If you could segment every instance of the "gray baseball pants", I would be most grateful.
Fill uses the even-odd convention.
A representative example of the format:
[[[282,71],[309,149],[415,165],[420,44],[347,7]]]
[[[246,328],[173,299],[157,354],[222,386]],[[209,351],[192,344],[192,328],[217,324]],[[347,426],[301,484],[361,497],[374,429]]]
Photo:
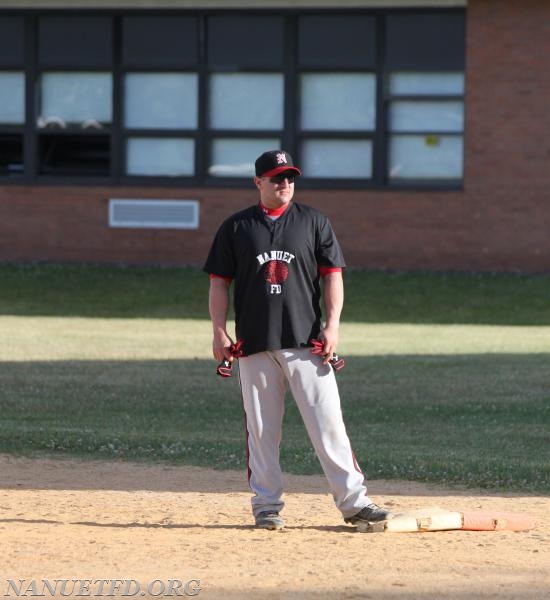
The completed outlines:
[[[253,492],[252,509],[254,515],[267,510],[280,511],[284,506],[282,473],[279,460],[279,447],[281,442],[285,392],[289,388],[297,405],[309,436],[329,484],[336,506],[345,518],[355,514],[373,501],[367,496],[364,476],[356,462],[344,424],[336,378],[330,365],[323,365],[321,357],[312,354],[310,348],[301,348],[261,352],[239,359],[239,375],[246,419],[248,442],[249,484]]]

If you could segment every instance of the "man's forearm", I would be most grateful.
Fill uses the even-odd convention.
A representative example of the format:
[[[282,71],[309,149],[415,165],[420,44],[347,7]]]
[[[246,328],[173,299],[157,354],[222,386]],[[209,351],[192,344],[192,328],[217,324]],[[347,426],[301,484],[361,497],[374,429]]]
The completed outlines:
[[[225,280],[220,278],[214,278],[210,281],[209,298],[209,311],[214,331],[225,330],[227,325],[227,319],[229,308],[229,286]]]
[[[344,297],[344,291],[343,280],[341,272],[333,272],[326,275],[323,279],[323,297],[326,313],[326,328],[338,328],[340,323],[340,318],[343,307]]]
[[[209,309],[213,330],[213,354],[216,359],[229,358],[228,348],[231,344],[231,340],[227,332],[227,319],[229,308],[229,284],[224,279],[218,278],[214,278],[210,280],[209,299]]]
[[[326,364],[336,351],[339,338],[339,332],[340,316],[342,311],[344,298],[343,281],[341,272],[331,272],[323,277],[323,297],[326,313],[326,324],[322,331],[324,362]]]

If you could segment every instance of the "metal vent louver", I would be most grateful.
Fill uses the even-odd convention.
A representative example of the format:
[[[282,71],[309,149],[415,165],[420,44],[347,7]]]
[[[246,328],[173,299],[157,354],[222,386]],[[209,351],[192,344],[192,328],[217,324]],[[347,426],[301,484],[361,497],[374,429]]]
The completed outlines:
[[[123,228],[149,228],[172,229],[197,229],[199,225],[199,204],[197,200],[177,200],[109,199],[109,226]]]

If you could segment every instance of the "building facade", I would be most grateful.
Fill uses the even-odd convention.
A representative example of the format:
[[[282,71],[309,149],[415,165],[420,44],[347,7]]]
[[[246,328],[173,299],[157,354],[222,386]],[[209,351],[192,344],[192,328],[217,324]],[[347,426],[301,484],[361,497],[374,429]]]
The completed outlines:
[[[310,1],[252,2],[244,1],[88,2],[0,1],[0,262],[45,261],[172,265],[201,265],[218,225],[229,214],[258,201],[252,180],[254,160],[263,150],[284,147],[305,173],[297,184],[296,200],[318,207],[329,216],[340,239],[349,266],[368,269],[507,271],[544,272],[550,270],[549,136],[547,103],[550,96],[550,5],[546,0],[391,1]]]

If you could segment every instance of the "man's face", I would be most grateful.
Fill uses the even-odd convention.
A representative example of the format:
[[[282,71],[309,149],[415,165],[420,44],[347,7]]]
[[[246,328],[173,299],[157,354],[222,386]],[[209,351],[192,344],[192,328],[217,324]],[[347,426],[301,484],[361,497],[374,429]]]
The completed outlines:
[[[292,172],[284,172],[280,174],[272,177],[255,177],[254,181],[260,192],[261,200],[264,205],[269,208],[279,208],[284,205],[289,203],[292,199],[294,194],[294,176]]]

